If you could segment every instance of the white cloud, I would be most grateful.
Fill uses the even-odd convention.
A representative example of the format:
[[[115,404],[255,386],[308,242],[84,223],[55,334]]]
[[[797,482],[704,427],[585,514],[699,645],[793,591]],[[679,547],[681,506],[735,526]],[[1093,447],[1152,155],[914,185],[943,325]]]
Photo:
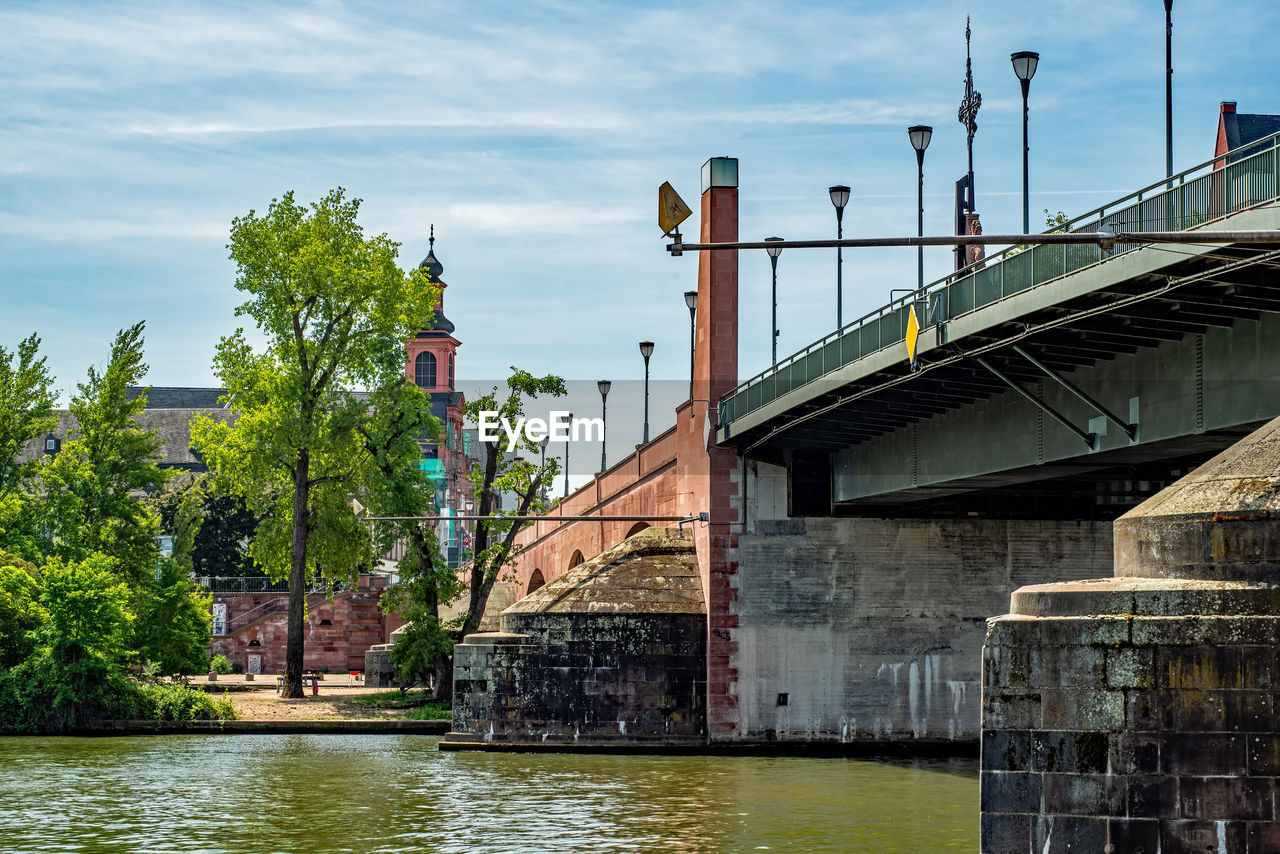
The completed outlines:
[[[71,244],[121,240],[193,240],[226,239],[229,229],[229,220],[216,221],[200,218],[199,213],[174,211],[167,215],[141,220],[54,218],[23,216],[0,212],[0,236],[16,238],[38,242],[67,243]]]

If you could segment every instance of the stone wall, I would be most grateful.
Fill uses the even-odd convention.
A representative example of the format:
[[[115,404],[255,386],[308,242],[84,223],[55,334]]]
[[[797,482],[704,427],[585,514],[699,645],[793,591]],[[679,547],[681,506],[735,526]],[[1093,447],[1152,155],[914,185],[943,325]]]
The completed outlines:
[[[1280,632],[1280,589],[1198,581],[1120,579],[1113,582],[1042,585],[1017,592],[1013,614],[992,621],[984,656],[984,727],[982,747],[982,851],[991,854],[1070,851],[1158,852],[1280,852],[1280,824],[1275,823],[1274,795],[1280,791],[1280,741],[1272,710],[1280,674],[1276,667],[1274,643]]]
[[[984,651],[981,850],[989,854],[1071,851],[1144,852],[1239,852],[1257,854],[1280,852],[1280,702],[1276,647],[1280,634],[1280,423],[1279,417],[1121,517],[1115,524],[1115,577],[1028,586],[1012,594],[1009,614],[992,619]]]
[[[981,652],[988,616],[1006,610],[1009,593],[1022,585],[1068,576],[1102,576],[1110,572],[1111,525],[1097,522],[1025,522],[987,519],[935,520],[840,518],[787,518],[785,469],[763,463],[748,463],[748,523],[738,536],[732,607],[737,626],[724,632],[737,646],[728,668],[736,703],[737,739],[755,741],[977,741],[980,727]]]
[[[304,669],[334,672],[365,669],[365,653],[370,647],[388,641],[390,633],[403,623],[393,615],[384,615],[380,607],[381,587],[371,587],[368,577],[362,577],[361,586],[335,593],[331,599],[323,594],[309,594],[307,601],[307,618],[304,624]],[[250,655],[261,656],[261,673],[274,673],[284,668],[287,639],[287,612],[278,611],[231,634],[212,638],[209,649],[209,655],[225,655],[239,670],[247,670]],[[214,601],[228,604],[228,619],[253,613],[264,604],[288,594],[265,593],[259,594],[218,595]],[[386,579],[376,578],[378,584]]]
[[[705,615],[531,615],[515,622],[520,630],[472,635],[455,648],[455,687],[452,741],[471,740],[499,743],[700,743],[704,740],[705,666]]]
[[[575,568],[501,613],[501,631],[472,634],[454,648],[453,729],[442,746],[618,744],[702,744],[706,738],[706,650],[707,624],[694,539],[666,529],[647,529]]]

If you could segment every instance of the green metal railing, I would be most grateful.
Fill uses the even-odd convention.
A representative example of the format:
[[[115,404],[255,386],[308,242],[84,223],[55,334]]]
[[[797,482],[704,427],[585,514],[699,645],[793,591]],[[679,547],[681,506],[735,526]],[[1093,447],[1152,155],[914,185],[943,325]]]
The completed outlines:
[[[1094,244],[1044,244],[1031,247],[1012,247],[903,296],[822,338],[744,382],[721,398],[719,419],[722,426],[838,369],[905,340],[908,312],[919,305],[925,314],[916,316],[924,330],[1138,248],[1142,244],[1118,244],[1109,252]],[[1280,195],[1280,132],[1151,185],[1067,222],[1060,230],[1095,233],[1105,227],[1117,232],[1191,230],[1240,210],[1273,201]]]

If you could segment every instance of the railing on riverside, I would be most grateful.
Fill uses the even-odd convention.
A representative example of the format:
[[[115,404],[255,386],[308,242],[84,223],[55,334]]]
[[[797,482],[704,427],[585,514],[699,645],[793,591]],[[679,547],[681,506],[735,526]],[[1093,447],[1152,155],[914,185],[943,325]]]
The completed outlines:
[[[214,594],[233,593],[255,593],[288,592],[289,588],[288,581],[273,581],[265,577],[234,577],[200,576],[196,578],[197,583],[202,589]]]
[[[903,296],[832,333],[740,384],[720,398],[719,423],[724,426],[788,393],[853,362],[905,340],[908,311],[921,305],[925,316],[917,316],[923,329],[950,320],[1140,247],[1133,244],[1118,244],[1109,253],[1091,244],[1047,244],[1030,247],[1012,247]],[[1117,231],[1191,230],[1237,211],[1275,200],[1280,194],[1280,132],[1165,179],[1073,219],[1057,230],[1094,233],[1104,227]]]

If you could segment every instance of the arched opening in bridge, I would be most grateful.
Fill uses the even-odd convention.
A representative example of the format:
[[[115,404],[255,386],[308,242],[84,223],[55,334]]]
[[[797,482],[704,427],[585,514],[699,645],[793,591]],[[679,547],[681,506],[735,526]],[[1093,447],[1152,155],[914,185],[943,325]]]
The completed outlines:
[[[570,558],[568,566],[570,569],[584,562],[584,557],[581,550],[575,549]]]
[[[652,526],[649,523],[641,521],[634,524],[627,532],[626,537],[628,538]]]
[[[529,580],[528,586],[526,591],[526,595],[531,594],[540,588],[545,585],[545,580],[540,570],[535,568]]]

